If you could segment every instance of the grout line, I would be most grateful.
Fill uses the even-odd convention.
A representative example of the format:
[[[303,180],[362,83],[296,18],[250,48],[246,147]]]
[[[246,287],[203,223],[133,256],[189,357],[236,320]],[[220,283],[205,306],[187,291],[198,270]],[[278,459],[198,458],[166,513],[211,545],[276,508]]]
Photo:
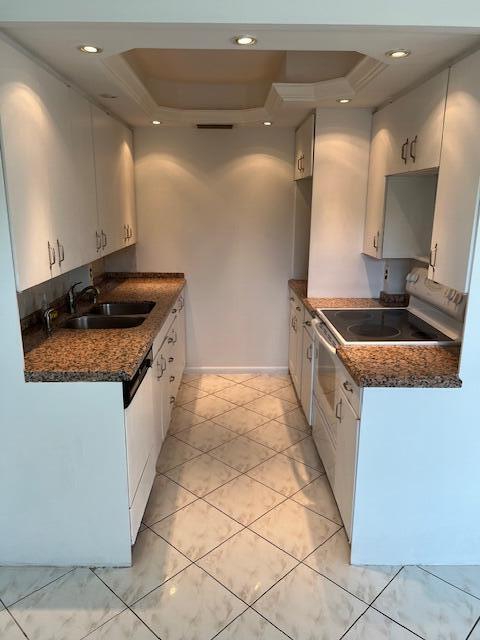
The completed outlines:
[[[374,607],[374,604],[382,594],[399,575],[404,569],[406,567],[402,566],[388,582],[385,586],[377,595],[372,601],[370,604],[370,606],[381,613],[383,613],[380,609],[376,609],[376,607]]]
[[[15,605],[37,592],[41,590],[64,577],[68,574],[71,573],[77,569],[84,568],[79,566],[77,567],[71,567],[70,569],[66,569],[65,573],[57,577],[38,588],[34,590],[23,596],[14,602],[11,603],[7,606],[4,601],[2,601],[6,609]],[[31,565],[34,566],[36,565]],[[20,568],[22,567],[17,567]]]
[[[480,616],[476,621],[472,628],[468,634],[466,638],[466,640],[468,640],[471,636],[474,630],[479,626],[480,618]]]
[[[15,625],[19,628],[20,632],[29,640],[29,638],[27,634],[13,614],[5,604],[3,609],[0,612],[5,611],[9,614]]]
[[[426,573],[456,589],[468,595],[477,599],[478,600],[480,600],[480,597],[476,596],[473,594],[441,577],[436,575],[436,574],[431,571],[424,568],[424,566],[420,565],[414,565],[418,568]]]

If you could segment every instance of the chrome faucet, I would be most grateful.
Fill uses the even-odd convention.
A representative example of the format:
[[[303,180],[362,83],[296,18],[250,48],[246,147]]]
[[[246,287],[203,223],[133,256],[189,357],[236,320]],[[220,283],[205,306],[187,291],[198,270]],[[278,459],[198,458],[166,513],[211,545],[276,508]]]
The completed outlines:
[[[43,316],[44,326],[47,337],[50,337],[52,334],[52,319],[57,318],[58,314],[57,310],[53,307],[49,307],[43,311]]]
[[[95,304],[100,293],[99,289],[93,285],[89,285],[76,294],[75,291],[75,287],[82,283],[78,282],[72,285],[68,291],[66,296],[67,300],[67,305],[70,313],[72,314],[76,313],[78,300],[89,293],[92,294],[93,303]]]

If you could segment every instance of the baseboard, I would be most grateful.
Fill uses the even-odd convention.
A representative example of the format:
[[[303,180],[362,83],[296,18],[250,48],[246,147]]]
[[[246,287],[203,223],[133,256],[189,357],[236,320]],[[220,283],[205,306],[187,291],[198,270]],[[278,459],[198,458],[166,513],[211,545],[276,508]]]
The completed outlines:
[[[203,367],[187,366],[185,369],[185,373],[190,374],[202,373],[209,374],[223,374],[256,373],[284,375],[288,373],[288,366],[266,366],[230,367]]]

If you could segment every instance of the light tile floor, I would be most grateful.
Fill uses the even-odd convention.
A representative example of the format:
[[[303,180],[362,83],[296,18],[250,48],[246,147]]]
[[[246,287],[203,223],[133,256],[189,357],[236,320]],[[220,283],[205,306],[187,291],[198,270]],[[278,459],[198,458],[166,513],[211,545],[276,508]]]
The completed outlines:
[[[132,567],[124,569],[81,568],[0,568],[0,640],[155,640],[288,640],[415,640],[480,640],[480,567],[351,567],[348,562],[349,548],[338,510],[303,414],[288,377],[247,374],[219,375],[187,375],[184,379],[167,438],[157,464],[158,473],[134,549]]]

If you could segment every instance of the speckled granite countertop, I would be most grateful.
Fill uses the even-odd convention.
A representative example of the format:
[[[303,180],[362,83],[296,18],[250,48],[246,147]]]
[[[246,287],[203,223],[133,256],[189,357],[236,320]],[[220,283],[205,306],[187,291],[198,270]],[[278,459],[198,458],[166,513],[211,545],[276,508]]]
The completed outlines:
[[[338,348],[337,354],[356,383],[360,387],[404,387],[449,388],[461,387],[462,383],[458,375],[460,351],[459,347],[370,345],[372,346],[342,346]],[[307,282],[303,280],[289,280],[289,287],[299,296],[306,307],[312,312],[317,308],[383,307],[379,300],[364,298],[307,298]]]
[[[181,277],[166,277],[161,274],[110,274],[101,287],[100,301],[154,301],[156,304],[141,326],[125,329],[80,330],[56,329],[51,337],[31,342],[32,348],[25,353],[25,379],[29,382],[90,381],[125,381],[130,379],[135,373],[148,351],[170,312],[174,302],[185,285],[185,279]]]

